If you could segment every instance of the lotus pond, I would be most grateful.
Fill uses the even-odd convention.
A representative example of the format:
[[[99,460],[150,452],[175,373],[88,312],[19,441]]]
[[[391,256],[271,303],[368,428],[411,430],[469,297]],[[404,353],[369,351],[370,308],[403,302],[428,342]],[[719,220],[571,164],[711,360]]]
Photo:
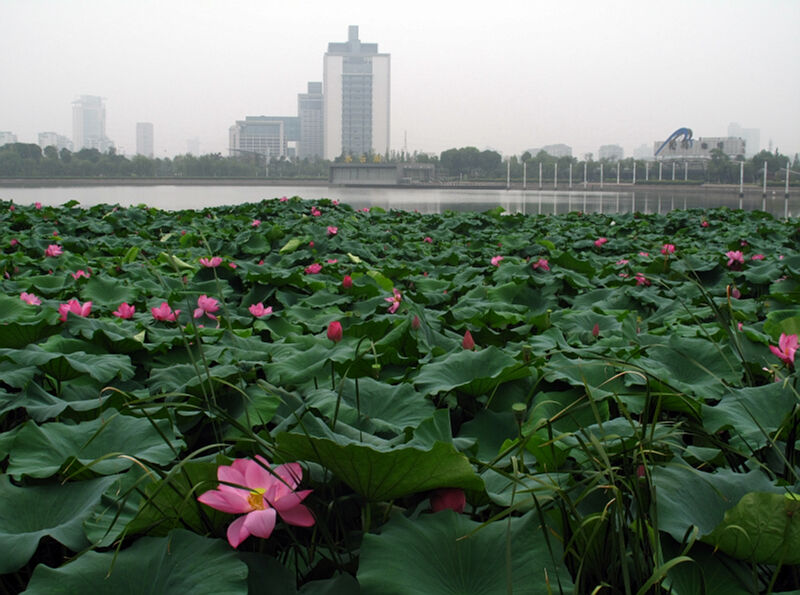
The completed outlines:
[[[673,211],[666,215],[506,215],[501,211],[431,215],[366,208],[295,198],[177,213],[140,207],[22,206],[0,201],[0,584],[6,592],[367,594],[514,593],[737,593],[800,592],[800,477],[797,335],[800,331],[800,221],[725,209]]]

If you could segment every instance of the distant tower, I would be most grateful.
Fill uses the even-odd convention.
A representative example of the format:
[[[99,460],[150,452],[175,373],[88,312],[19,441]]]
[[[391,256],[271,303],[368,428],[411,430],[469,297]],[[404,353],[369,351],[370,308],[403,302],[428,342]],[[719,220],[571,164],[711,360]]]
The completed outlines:
[[[148,122],[138,122],[136,125],[136,151],[137,155],[141,155],[152,159],[154,155],[154,139],[153,124]]]
[[[322,158],[324,149],[323,118],[323,95],[321,82],[309,82],[307,93],[298,95],[299,140],[298,153],[298,158]]]
[[[390,137],[390,54],[378,54],[378,45],[374,43],[362,43],[358,37],[358,26],[350,26],[348,30],[348,41],[343,43],[330,43],[324,56],[323,81],[324,158],[333,159],[343,154],[360,155],[371,151],[380,154],[388,153]]]
[[[105,105],[103,99],[97,96],[83,95],[73,103],[73,143],[76,151],[86,148],[94,148],[104,153],[113,146],[113,142],[105,136]]]

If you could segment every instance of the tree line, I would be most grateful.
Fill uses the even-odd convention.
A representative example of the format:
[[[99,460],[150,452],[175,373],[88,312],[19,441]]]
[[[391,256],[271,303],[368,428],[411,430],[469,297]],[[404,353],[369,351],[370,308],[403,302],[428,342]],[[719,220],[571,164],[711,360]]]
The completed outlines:
[[[140,155],[129,157],[118,154],[113,148],[104,153],[94,149],[82,149],[75,152],[50,146],[43,150],[36,144],[13,143],[0,146],[0,177],[43,178],[140,177],[230,178],[327,179],[330,161],[319,159],[301,159],[273,158],[267,162],[264,156],[253,154],[226,157],[218,153],[196,156],[189,154],[166,158],[151,158]],[[376,159],[369,156],[352,162],[424,162],[436,164],[438,178],[443,181],[454,180],[468,181],[505,180],[509,172],[513,181],[521,181],[524,174],[530,183],[537,181],[541,164],[543,180],[551,184],[557,169],[559,181],[567,181],[571,165],[574,184],[583,182],[585,167],[587,181],[598,182],[602,170],[604,182],[616,181],[618,169],[621,181],[631,181],[635,166],[637,181],[644,181],[648,161],[632,159],[594,161],[590,153],[583,161],[570,156],[557,157],[540,150],[535,156],[528,152],[505,159],[498,151],[480,150],[472,146],[445,150],[440,155],[395,153]],[[713,149],[709,160],[693,162],[688,171],[688,179],[693,182],[723,183],[734,184],[739,182],[741,161],[730,157],[718,149]],[[782,181],[789,158],[776,150],[772,152],[764,150],[744,162],[744,183],[753,184],[762,183],[765,161],[767,165],[768,181]],[[658,181],[658,165],[649,161],[649,181]],[[666,161],[661,180],[672,181],[672,166]],[[687,173],[679,161],[675,180],[683,181]],[[800,170],[800,156],[794,155],[792,170]]]

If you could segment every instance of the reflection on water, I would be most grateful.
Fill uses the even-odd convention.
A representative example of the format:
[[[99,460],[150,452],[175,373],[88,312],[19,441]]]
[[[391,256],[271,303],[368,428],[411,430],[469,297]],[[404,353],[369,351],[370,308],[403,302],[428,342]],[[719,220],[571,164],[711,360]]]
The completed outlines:
[[[589,191],[550,191],[437,188],[426,189],[410,188],[356,188],[313,186],[209,186],[125,186],[34,188],[0,188],[0,198],[22,204],[32,204],[37,201],[47,205],[59,205],[73,199],[85,207],[106,203],[127,206],[142,204],[168,210],[194,209],[259,201],[284,196],[300,196],[307,199],[329,198],[350,204],[355,208],[376,207],[433,213],[447,211],[485,211],[501,205],[508,213],[539,214],[561,214],[574,211],[610,213],[629,212],[664,213],[674,209],[728,207],[749,210],[763,209],[778,217],[800,215],[800,198],[796,193],[787,201],[780,195],[773,193],[764,200],[759,193],[746,194],[741,200],[736,192],[705,192],[701,189],[675,189],[641,190],[625,192]]]

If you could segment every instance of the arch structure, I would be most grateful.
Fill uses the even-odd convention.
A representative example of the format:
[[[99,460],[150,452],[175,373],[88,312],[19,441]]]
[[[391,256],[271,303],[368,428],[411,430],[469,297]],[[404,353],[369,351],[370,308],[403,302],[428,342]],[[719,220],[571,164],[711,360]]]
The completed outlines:
[[[691,146],[693,141],[692,136],[692,129],[683,127],[678,129],[669,136],[654,154],[656,156],[668,145],[680,137],[683,137],[682,144],[685,146]]]

